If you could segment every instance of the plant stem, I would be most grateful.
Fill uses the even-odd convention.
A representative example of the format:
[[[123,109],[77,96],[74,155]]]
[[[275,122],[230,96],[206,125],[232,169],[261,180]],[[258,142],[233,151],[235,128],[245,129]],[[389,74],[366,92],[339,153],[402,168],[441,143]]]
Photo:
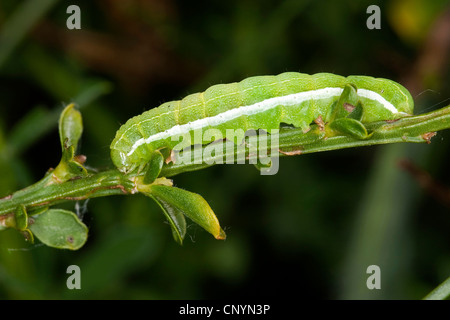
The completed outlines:
[[[310,142],[302,130],[295,128],[286,128],[280,130],[277,156],[293,155],[355,147],[402,142],[428,143],[436,131],[450,129],[450,106],[425,114],[408,117],[392,122],[383,121],[365,124],[368,130],[372,134],[368,139],[360,140],[345,136],[338,136],[321,139]],[[0,226],[3,219],[16,210],[18,206],[23,205],[30,211],[42,207],[47,207],[61,202],[82,200],[90,198],[114,195],[132,194],[137,192],[135,180],[137,173],[125,175],[117,169],[96,173],[92,173],[87,176],[58,183],[52,179],[52,172],[48,173],[43,179],[35,184],[4,198],[0,199]],[[230,150],[228,142],[223,142],[221,148],[225,151],[217,156],[205,156],[205,146],[201,147],[202,152],[186,151],[184,152],[195,161],[188,163],[182,163],[165,165],[162,170],[160,176],[165,177],[170,177],[181,173],[205,168],[230,157],[243,156],[248,160],[255,159],[256,155],[251,153],[248,147],[241,148],[235,147]],[[318,125],[311,125],[311,133],[317,132],[321,130]],[[271,139],[266,134],[265,139]]]
[[[59,203],[69,201],[75,201],[104,196],[131,194],[135,192],[134,187],[133,177],[125,175],[116,169],[102,172],[89,175],[88,177],[66,181],[61,183],[56,183],[52,182],[52,172],[48,173],[43,179],[38,182],[7,197],[0,199],[0,216],[14,212],[21,203],[29,210],[50,206]]]
[[[304,154],[348,148],[384,144],[403,142],[423,143],[425,142],[429,143],[434,132],[450,128],[450,105],[448,106],[425,114],[403,118],[395,122],[390,122],[382,121],[364,124],[369,132],[373,132],[372,136],[368,139],[364,140],[360,140],[345,136],[337,136],[324,139],[314,143],[306,143],[304,144],[298,143],[304,140],[305,133],[300,129],[281,129],[279,135],[279,142],[280,156]],[[209,158],[205,157],[203,152],[189,151],[186,153],[192,153],[192,157],[193,161],[189,164],[173,164],[163,167],[161,175],[166,177],[170,177],[183,172],[199,170],[211,166],[211,165],[204,162],[212,163],[216,163],[221,160],[225,160],[229,152],[224,143],[223,147],[224,153],[214,157]],[[248,150],[235,148],[235,155],[238,156],[245,151],[247,159],[253,159],[252,155],[248,155]],[[318,125],[312,125],[312,131]]]

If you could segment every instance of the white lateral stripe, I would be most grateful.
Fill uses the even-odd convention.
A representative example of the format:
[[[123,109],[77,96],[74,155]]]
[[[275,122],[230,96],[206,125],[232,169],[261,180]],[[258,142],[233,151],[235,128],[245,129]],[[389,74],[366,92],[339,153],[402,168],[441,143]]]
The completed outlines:
[[[231,109],[217,115],[197,120],[181,125],[176,125],[169,129],[155,134],[147,138],[142,138],[136,141],[127,155],[128,156],[134,153],[137,148],[143,144],[148,144],[154,141],[166,139],[172,136],[187,133],[193,130],[202,128],[208,126],[215,126],[231,120],[243,115],[250,115],[259,113],[276,107],[281,105],[286,106],[296,105],[308,100],[314,99],[318,100],[338,96],[342,93],[343,88],[333,88],[329,87],[316,90],[301,92],[279,97],[270,98],[254,104]],[[380,95],[372,91],[364,89],[358,89],[357,92],[362,97],[379,102],[385,108],[394,113],[398,113],[398,110],[389,102]]]
[[[398,113],[398,109],[394,106],[388,101],[383,97],[377,93],[373,91],[365,89],[357,89],[357,94],[362,97],[379,102],[383,107],[387,109],[393,113]]]

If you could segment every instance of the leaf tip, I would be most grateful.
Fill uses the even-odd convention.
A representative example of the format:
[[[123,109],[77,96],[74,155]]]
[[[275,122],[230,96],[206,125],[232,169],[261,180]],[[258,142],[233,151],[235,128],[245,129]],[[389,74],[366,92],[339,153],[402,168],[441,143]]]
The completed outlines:
[[[218,234],[214,236],[218,240],[225,240],[226,238],[226,234],[225,232],[221,227],[220,230]]]

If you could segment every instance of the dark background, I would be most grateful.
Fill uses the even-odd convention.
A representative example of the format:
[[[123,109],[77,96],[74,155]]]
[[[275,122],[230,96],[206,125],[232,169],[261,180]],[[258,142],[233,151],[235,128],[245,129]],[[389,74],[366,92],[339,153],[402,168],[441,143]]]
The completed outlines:
[[[433,138],[430,145],[401,144],[344,150],[282,158],[278,175],[262,176],[250,165],[223,165],[173,177],[176,186],[201,194],[213,208],[229,237],[224,241],[217,240],[190,222],[184,246],[173,242],[170,229],[157,205],[144,196],[110,197],[89,200],[83,220],[90,227],[87,245],[75,252],[49,248],[39,244],[29,245],[16,230],[0,231],[0,298],[5,299],[214,299],[218,298],[323,299],[420,299],[450,275],[449,190],[450,131],[443,131]],[[26,1],[2,0],[0,9],[0,197],[27,186],[41,178],[48,169],[59,163],[60,151],[57,123],[59,113],[68,102],[77,102],[83,115],[84,130],[80,151],[88,157],[87,166],[100,169],[112,167],[108,149],[117,129],[131,117],[167,101],[179,99],[190,93],[205,90],[209,85],[239,81],[250,76],[296,71],[305,73],[328,72],[343,75],[368,75],[396,80],[409,89],[416,102],[416,113],[426,112],[449,105],[450,77],[448,60],[450,44],[449,9],[447,1],[405,0],[379,1],[261,1],[244,0],[216,1],[108,0],[59,2],[54,0]],[[398,163],[401,159],[430,175],[443,197],[420,186],[417,177]],[[68,290],[66,268],[73,263],[81,267],[82,290]],[[368,30],[366,7],[375,3],[381,8],[381,30]],[[81,10],[81,30],[67,30],[68,4],[78,4]],[[381,267],[381,290],[367,290],[367,270],[371,264]]]

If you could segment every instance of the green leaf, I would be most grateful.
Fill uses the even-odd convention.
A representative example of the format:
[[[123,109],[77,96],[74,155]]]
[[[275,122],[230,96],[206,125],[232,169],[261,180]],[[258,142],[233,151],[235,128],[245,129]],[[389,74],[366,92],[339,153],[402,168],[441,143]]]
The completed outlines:
[[[65,108],[61,114],[59,121],[59,133],[60,137],[61,145],[63,152],[72,145],[76,151],[77,146],[83,130],[83,127],[81,113],[75,109],[75,104],[70,104]]]
[[[62,112],[59,121],[59,132],[62,151],[62,157],[60,162],[53,172],[54,182],[59,183],[74,178],[87,175],[87,171],[83,165],[85,158],[76,157],[75,154],[76,149],[83,130],[83,127],[81,114],[78,110],[74,109],[74,104],[69,104]]]
[[[160,151],[155,151],[152,156],[147,166],[147,171],[144,178],[144,183],[147,184],[153,183],[159,175],[161,171],[161,169],[164,163],[164,158]]]
[[[349,118],[340,118],[330,123],[329,127],[333,130],[338,132],[352,137],[356,139],[365,139],[369,137],[367,130],[363,124],[359,121]]]
[[[150,193],[143,193],[156,201],[161,208],[169,223],[171,227],[172,233],[174,239],[177,243],[182,244],[186,233],[186,223],[183,212],[175,205],[171,203],[160,197],[155,196]]]
[[[179,211],[213,235],[217,239],[225,239],[226,237],[225,233],[220,226],[218,219],[209,205],[203,197],[197,194],[179,188],[162,185],[151,185],[149,188],[149,195],[157,201],[161,205],[165,206],[166,210]]]
[[[88,228],[78,218],[73,212],[61,209],[50,209],[36,216],[33,216],[33,221],[29,221],[29,228],[36,238],[48,246],[61,249],[77,250],[83,246],[87,239]]]
[[[355,86],[350,84],[346,84],[344,88],[339,99],[332,109],[331,113],[331,117],[326,120],[326,122],[330,122],[336,119],[344,118],[350,114],[354,110],[347,107],[350,106],[356,106],[358,99],[357,90]]]

